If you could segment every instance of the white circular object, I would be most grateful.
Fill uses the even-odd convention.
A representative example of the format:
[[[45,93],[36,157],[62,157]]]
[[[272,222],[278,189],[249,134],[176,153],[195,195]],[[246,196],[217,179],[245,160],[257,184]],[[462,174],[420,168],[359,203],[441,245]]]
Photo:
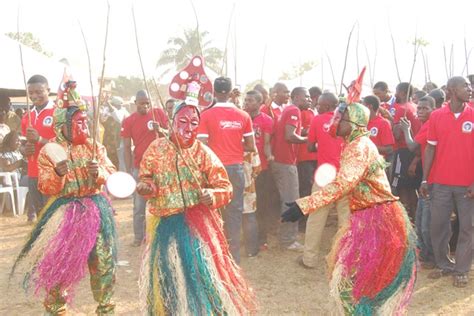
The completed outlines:
[[[109,176],[106,182],[106,186],[109,193],[113,196],[117,198],[126,198],[132,195],[136,188],[136,182],[134,178],[130,174],[123,172],[119,171]]]
[[[185,80],[188,79],[189,75],[190,74],[186,71],[181,71],[179,75],[181,79]]]
[[[172,83],[170,87],[171,91],[175,92],[179,91],[180,86],[179,85],[179,84],[175,82],[176,83]]]
[[[193,65],[197,67],[201,65],[201,59],[197,57],[193,59]]]
[[[325,163],[318,167],[315,173],[315,177],[314,178],[315,182],[319,187],[323,187],[332,182],[336,178],[337,170],[334,166],[328,163]]]
[[[67,154],[64,148],[60,145],[57,143],[51,142],[44,145],[43,149],[52,162],[55,164],[59,163],[61,161],[67,160]]]

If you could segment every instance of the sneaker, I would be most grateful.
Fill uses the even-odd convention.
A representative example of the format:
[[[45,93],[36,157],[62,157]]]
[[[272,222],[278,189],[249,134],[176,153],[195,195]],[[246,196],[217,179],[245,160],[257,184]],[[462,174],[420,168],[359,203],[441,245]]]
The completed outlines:
[[[296,241],[290,245],[284,248],[287,250],[299,252],[303,252],[304,250],[304,246],[298,242]]]

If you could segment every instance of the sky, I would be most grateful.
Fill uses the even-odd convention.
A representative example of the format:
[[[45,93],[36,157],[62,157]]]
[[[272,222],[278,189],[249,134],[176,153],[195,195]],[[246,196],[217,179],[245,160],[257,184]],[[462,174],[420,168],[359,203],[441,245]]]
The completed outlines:
[[[213,46],[225,50],[226,39],[228,35],[229,75],[235,83],[243,87],[262,77],[269,86],[278,81],[283,73],[302,63],[310,61],[315,63],[315,68],[302,76],[286,82],[290,88],[301,85],[309,87],[315,85],[332,90],[339,89],[350,29],[355,25],[350,43],[344,80],[345,85],[356,78],[359,70],[371,60],[371,77],[368,70],[365,77],[365,85],[381,80],[388,82],[392,89],[399,82],[394,62],[391,34],[394,40],[401,81],[409,81],[414,56],[412,43],[416,35],[428,43],[423,49],[428,65],[431,80],[441,85],[447,81],[443,49],[445,49],[448,61],[453,47],[453,75],[466,75],[465,41],[468,53],[474,46],[474,30],[472,23],[474,12],[474,1],[450,0],[442,6],[431,1],[385,0],[374,1],[364,0],[355,1],[337,0],[325,1],[303,0],[239,0],[194,0],[200,31],[207,31]],[[41,42],[45,50],[53,52],[55,59],[67,58],[74,67],[87,71],[87,57],[79,25],[80,20],[88,43],[94,76],[98,77],[101,73],[106,23],[107,2],[100,0],[71,1],[67,0],[13,0],[0,2],[0,33],[17,32],[17,12],[19,11],[20,32],[32,32]],[[132,5],[135,11],[141,53],[147,75],[159,78],[159,83],[168,84],[171,76],[159,77],[164,68],[155,68],[161,52],[167,48],[168,38],[182,35],[184,29],[196,27],[196,21],[190,0],[159,1],[155,0],[110,0],[109,37],[107,43],[105,70],[106,76],[142,76],[136,45],[132,14]],[[423,59],[420,50],[416,61],[412,83],[421,88],[425,81]],[[469,72],[474,74],[474,51],[468,65]],[[327,55],[333,68],[333,78]]]

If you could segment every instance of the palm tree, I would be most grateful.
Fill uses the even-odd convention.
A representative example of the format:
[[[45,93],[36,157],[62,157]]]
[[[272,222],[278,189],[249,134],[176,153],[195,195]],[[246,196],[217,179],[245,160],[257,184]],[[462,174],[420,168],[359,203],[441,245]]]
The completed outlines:
[[[172,46],[163,51],[157,63],[156,67],[163,66],[172,65],[176,67],[176,69],[181,69],[187,66],[192,57],[196,55],[201,55],[204,57],[206,66],[217,74],[219,74],[223,57],[223,51],[215,47],[210,47],[212,41],[205,38],[210,34],[206,31],[197,33],[196,29],[184,29],[184,37],[171,37],[168,41],[168,45]],[[169,72],[174,67],[170,66],[162,75],[163,75]]]

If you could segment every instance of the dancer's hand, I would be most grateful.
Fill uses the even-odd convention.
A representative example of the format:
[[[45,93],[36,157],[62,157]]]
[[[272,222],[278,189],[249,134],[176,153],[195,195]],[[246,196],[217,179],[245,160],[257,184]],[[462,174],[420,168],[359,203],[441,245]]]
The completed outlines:
[[[141,195],[148,195],[152,193],[153,193],[153,189],[151,185],[145,182],[139,182],[136,188],[137,193]]]
[[[67,160],[64,160],[57,163],[55,168],[54,169],[57,174],[62,177],[62,176],[66,175],[69,171],[68,162]]]
[[[208,206],[212,206],[213,202],[213,200],[212,196],[209,192],[208,190],[204,189],[201,191],[201,195],[199,199],[200,203],[202,203]]]
[[[98,176],[99,172],[99,166],[97,162],[98,161],[91,160],[88,164],[88,173],[91,177],[96,178]]]
[[[289,207],[281,216],[281,222],[295,222],[299,220],[301,218],[305,216],[296,202],[291,202],[289,203],[285,203],[285,205]]]

